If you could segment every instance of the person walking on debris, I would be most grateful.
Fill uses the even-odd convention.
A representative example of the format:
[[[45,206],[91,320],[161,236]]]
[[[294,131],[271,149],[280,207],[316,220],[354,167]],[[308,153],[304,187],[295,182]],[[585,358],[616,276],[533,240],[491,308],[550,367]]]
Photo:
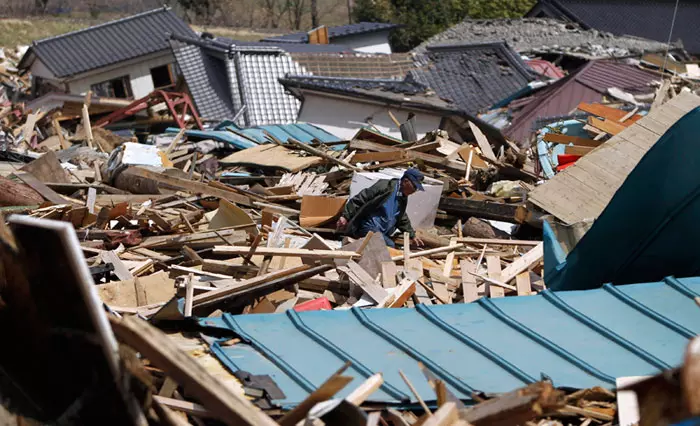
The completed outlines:
[[[418,169],[410,168],[403,174],[402,179],[382,180],[349,199],[340,218],[337,223],[337,229],[354,238],[361,238],[371,231],[381,233],[389,247],[396,247],[391,237],[397,229],[401,232],[408,232],[413,243],[418,246],[422,246],[423,242],[417,237],[406,212],[408,197],[415,192],[424,190],[422,183],[424,176]]]

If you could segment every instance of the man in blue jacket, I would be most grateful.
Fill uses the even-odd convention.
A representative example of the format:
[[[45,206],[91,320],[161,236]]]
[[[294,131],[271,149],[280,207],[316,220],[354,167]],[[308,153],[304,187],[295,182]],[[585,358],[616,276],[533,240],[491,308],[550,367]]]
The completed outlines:
[[[401,179],[382,180],[363,190],[347,202],[343,212],[337,224],[338,230],[344,230],[347,235],[356,238],[364,237],[370,231],[382,233],[388,246],[396,247],[391,237],[397,229],[402,233],[408,232],[414,244],[421,247],[424,243],[417,237],[406,212],[408,197],[415,192],[424,190],[422,183],[424,176],[418,169],[410,168],[404,174]]]

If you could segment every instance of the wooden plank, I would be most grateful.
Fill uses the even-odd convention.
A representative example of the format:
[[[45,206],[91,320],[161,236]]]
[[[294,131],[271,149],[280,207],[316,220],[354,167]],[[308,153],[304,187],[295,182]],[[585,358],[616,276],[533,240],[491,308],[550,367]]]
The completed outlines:
[[[349,394],[345,399],[351,403],[355,405],[359,406],[368,399],[370,395],[380,388],[384,381],[383,377],[381,373],[376,373],[367,379],[358,387]]]
[[[312,259],[352,259],[360,256],[357,252],[351,251],[329,250],[315,250],[288,248],[266,247],[259,247],[255,250],[257,255],[274,256],[302,257]],[[234,255],[247,255],[250,249],[249,247],[233,246],[215,246],[213,250],[213,254]]]
[[[483,155],[489,160],[493,162],[498,162],[495,154],[488,140],[481,130],[473,123],[469,120],[469,126],[481,150]]]
[[[529,272],[524,272],[516,275],[516,285],[518,296],[529,295],[532,293],[532,290]]]
[[[396,287],[396,278],[398,271],[397,265],[393,262],[381,262],[382,272],[381,270],[382,278],[382,284],[384,288],[389,288]]]
[[[413,259],[419,257],[426,257],[431,255],[436,254],[453,251],[463,246],[463,244],[457,243],[453,245],[446,246],[415,252],[409,252],[409,259]],[[393,256],[391,260],[395,262],[399,261],[404,260],[404,254],[401,255]]]
[[[499,256],[486,256],[487,268],[488,277],[494,280],[498,281],[502,281],[501,276],[501,260]],[[498,297],[502,297],[506,294],[503,288],[492,284],[487,282],[487,288],[490,298]]]
[[[469,303],[479,299],[476,279],[474,275],[476,272],[477,265],[470,261],[465,259],[460,262],[462,281],[463,303]]]
[[[432,166],[445,169],[449,172],[458,174],[463,177],[466,167],[465,163],[454,161],[448,161],[442,156],[412,151],[410,156],[414,156],[417,159],[419,159]],[[349,149],[357,149],[381,152],[394,151],[397,149],[393,146],[385,145],[374,142],[354,139],[349,142]]]
[[[362,171],[362,169],[351,164],[347,162],[336,158],[322,151],[301,142],[290,137],[287,142],[295,146],[295,147],[307,152],[312,155],[323,158],[324,159],[339,166],[347,168],[354,171]]]
[[[354,379],[350,376],[342,376],[342,373],[350,366],[347,362],[342,368],[335,373],[315,390],[303,401],[292,410],[286,413],[279,421],[279,426],[294,426],[306,417],[306,415],[317,403],[325,401],[331,398],[341,390]]]
[[[379,162],[391,161],[405,157],[405,152],[398,150],[392,150],[394,151],[380,152],[356,153],[352,158],[353,163],[362,163],[378,161]]]
[[[403,307],[410,297],[414,295],[416,290],[416,285],[415,280],[406,277],[399,285],[398,287],[394,288],[393,293],[387,296],[387,298],[376,306],[378,308],[394,308]]]
[[[169,195],[161,194],[99,194],[96,198],[96,204],[104,206],[115,205],[125,202],[130,203],[142,203],[153,199],[153,201],[164,198],[169,197]]]
[[[377,303],[380,303],[385,300],[388,295],[387,291],[374,282],[374,278],[372,277],[354,261],[350,260],[346,266],[339,268],[340,269],[347,274],[351,282],[357,285],[372,299]]]
[[[423,279],[423,265],[421,259],[409,259],[405,273],[407,272],[410,278],[416,281]],[[432,301],[429,296],[428,293],[422,285],[417,285],[415,290],[414,299],[419,303],[429,305],[433,305]]]
[[[588,117],[588,123],[596,128],[605,132],[612,135],[616,135],[627,128],[623,125],[614,121],[606,120],[601,120],[595,117]]]
[[[275,426],[276,423],[244,397],[233,393],[199,364],[190,356],[176,347],[174,343],[159,330],[137,317],[126,317],[119,319],[109,316],[113,330],[119,339],[149,359],[154,365],[163,370],[210,411],[221,421],[229,425],[258,425]]]
[[[592,150],[595,149],[591,147],[573,146],[566,146],[565,149],[565,154],[583,156],[587,154]]]
[[[459,414],[456,403],[452,402],[448,402],[440,406],[438,410],[423,423],[423,426],[451,426],[455,425],[459,418]]]
[[[229,201],[241,204],[248,206],[252,206],[250,199],[235,192],[213,187],[202,183],[170,176],[147,169],[139,167],[130,167],[129,172],[133,175],[148,179],[195,194],[201,194],[225,199]]]
[[[538,263],[543,259],[544,252],[543,251],[543,243],[540,243],[522,256],[518,258],[500,272],[500,280],[507,284],[518,275],[532,267]]]
[[[55,204],[66,204],[68,201],[29,173],[26,172],[22,173],[16,173],[15,176],[38,193],[44,198],[49,201]]]
[[[626,111],[597,103],[589,103],[581,102],[577,107],[577,109],[594,115],[603,118],[607,120],[611,120],[619,122],[621,119],[627,115],[627,111]]]
[[[210,418],[214,417],[212,413],[203,406],[199,404],[187,401],[167,397],[159,394],[160,395],[153,395],[154,400],[163,405],[174,410],[190,414],[196,417],[206,418]]]
[[[319,164],[323,163],[323,159],[315,156],[311,157],[310,156],[302,157],[292,150],[279,145],[267,144],[263,144],[256,147],[250,148],[236,152],[220,160],[221,164],[244,165],[279,169],[283,169],[292,172],[297,172]]]
[[[476,244],[501,245],[531,246],[536,246],[541,243],[541,241],[519,240],[496,239],[464,237],[465,238],[458,238],[455,240],[457,243]]]
[[[86,207],[88,208],[89,213],[94,214],[95,214],[95,203],[97,194],[97,190],[95,188],[91,187],[88,190],[86,203]]]
[[[589,147],[595,147],[599,146],[604,142],[598,140],[555,133],[546,133],[543,138],[544,141],[558,143],[567,145],[572,144],[576,146]]]
[[[111,263],[114,267],[114,274],[122,281],[126,281],[135,278],[126,266],[114,251],[106,251],[101,254],[101,258],[104,263]]]

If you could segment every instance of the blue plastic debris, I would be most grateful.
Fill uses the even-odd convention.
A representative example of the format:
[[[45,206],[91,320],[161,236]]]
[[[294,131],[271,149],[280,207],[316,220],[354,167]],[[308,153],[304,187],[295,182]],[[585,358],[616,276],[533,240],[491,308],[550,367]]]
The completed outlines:
[[[234,346],[211,345],[212,352],[232,371],[243,370],[255,374],[270,375],[287,397],[274,402],[286,407],[295,406],[347,361],[353,362],[347,374],[357,377],[339,396],[343,397],[364,379],[377,372],[383,373],[386,384],[369,399],[383,403],[408,404],[416,402],[398,374],[399,369],[406,374],[425,400],[434,402],[435,396],[417,365],[421,361],[460,398],[469,401],[473,391],[503,393],[550,376],[555,386],[582,388],[597,386],[614,388],[616,377],[652,374],[680,363],[687,341],[700,331],[700,312],[693,299],[700,287],[700,278],[680,279],[668,278],[661,282],[583,291],[559,292],[546,291],[538,295],[493,299],[484,298],[475,303],[430,306],[420,305],[416,308],[320,311],[298,313],[291,310],[283,314],[233,315],[199,320],[202,326],[230,329],[244,340]]]

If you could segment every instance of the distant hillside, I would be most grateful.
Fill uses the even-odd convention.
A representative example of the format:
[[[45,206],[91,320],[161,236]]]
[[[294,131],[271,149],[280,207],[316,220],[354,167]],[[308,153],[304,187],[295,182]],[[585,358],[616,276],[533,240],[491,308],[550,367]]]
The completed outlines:
[[[37,19],[60,18],[70,23],[51,20],[47,29],[36,29],[37,33],[52,33],[62,27],[83,26],[162,7],[164,3],[170,5],[176,12],[190,23],[196,25],[219,27],[254,28],[276,29],[281,32],[296,30],[297,26],[304,30],[310,28],[310,0],[0,0],[0,17],[20,19]],[[319,17],[322,24],[335,25],[348,23],[347,0],[318,0]],[[208,2],[209,8],[193,10],[181,6],[188,3],[200,5]],[[32,30],[19,29],[27,34]]]

